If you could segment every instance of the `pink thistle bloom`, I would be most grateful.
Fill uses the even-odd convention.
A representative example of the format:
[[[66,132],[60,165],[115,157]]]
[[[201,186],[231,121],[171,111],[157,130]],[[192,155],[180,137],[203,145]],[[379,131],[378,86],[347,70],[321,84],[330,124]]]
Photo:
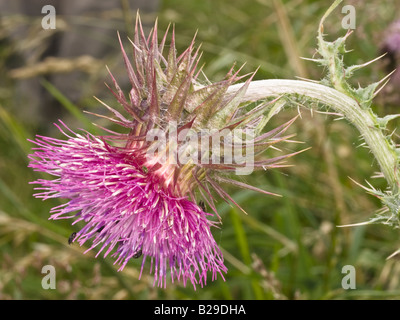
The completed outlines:
[[[138,154],[138,149],[134,147],[128,149],[113,147],[102,140],[88,133],[84,135],[76,134],[71,131],[67,133],[60,128],[67,137],[67,141],[44,137],[38,137],[35,142],[38,146],[37,151],[33,154],[30,166],[36,170],[46,172],[59,178],[54,180],[38,180],[45,191],[35,196],[44,199],[56,197],[71,199],[66,203],[52,209],[51,219],[76,218],[75,222],[83,221],[87,224],[77,233],[76,238],[81,245],[90,239],[94,241],[88,251],[99,245],[98,255],[106,248],[105,257],[115,248],[113,255],[122,270],[130,259],[143,256],[142,270],[146,257],[151,257],[151,262],[154,267],[155,281],[160,286],[166,282],[167,268],[170,268],[171,278],[181,278],[185,284],[188,278],[193,284],[206,282],[206,274],[208,270],[212,271],[213,279],[219,274],[226,272],[221,253],[210,232],[210,226],[214,224],[206,218],[209,214],[204,212],[199,206],[184,197],[176,195],[172,187],[164,188],[159,177],[144,172],[143,168],[146,163]]]
[[[225,177],[227,173],[245,167],[246,163],[235,158],[229,162],[214,161],[216,156],[226,160],[224,150],[234,147],[246,152],[248,143],[232,141],[217,142],[220,148],[203,151],[193,150],[182,139],[174,140],[173,136],[190,130],[196,134],[197,140],[206,133],[206,141],[210,141],[215,134],[227,130],[256,128],[256,136],[252,140],[251,157],[260,154],[273,144],[291,137],[283,135],[292,121],[266,133],[261,133],[268,103],[262,103],[249,112],[240,100],[252,78],[245,82],[241,90],[231,96],[226,93],[229,86],[242,78],[231,70],[224,81],[202,85],[197,78],[201,72],[197,68],[200,51],[194,51],[194,41],[182,55],[177,57],[173,32],[168,54],[164,58],[163,51],[168,31],[158,45],[157,38],[157,23],[146,39],[138,17],[132,46],[134,66],[120,43],[131,86],[128,100],[110,72],[115,90],[109,89],[129,116],[129,120],[113,108],[105,105],[116,117],[105,118],[128,129],[128,134],[120,134],[104,128],[111,135],[98,137],[87,132],[75,133],[62,122],[57,127],[66,136],[65,140],[39,136],[32,142],[36,145],[29,165],[36,171],[46,172],[56,178],[52,180],[40,179],[32,183],[42,185],[34,190],[41,190],[34,197],[45,199],[58,197],[69,201],[52,209],[50,219],[74,219],[74,224],[81,221],[85,225],[69,239],[82,245],[91,240],[89,250],[98,247],[97,257],[102,251],[105,257],[110,254],[120,266],[119,270],[123,269],[130,259],[142,258],[141,275],[148,257],[151,263],[150,273],[154,273],[154,284],[165,288],[168,274],[186,285],[188,279],[193,286],[206,284],[208,272],[212,273],[212,281],[227,272],[221,252],[211,233],[211,227],[218,225],[218,221],[210,220],[214,214],[219,218],[212,194],[216,193],[225,200],[237,204],[219,184],[226,183],[270,194],[255,187]],[[154,128],[166,133],[171,122],[176,123],[176,129],[166,135],[166,146],[162,149],[153,147],[160,141],[149,140],[148,135]],[[264,159],[252,162],[255,170],[280,167],[289,154],[272,159]],[[188,150],[192,150],[191,158],[182,164],[177,153],[184,153]],[[207,203],[213,214],[206,212],[205,206],[196,204],[199,197]],[[178,152],[170,153],[175,144]]]

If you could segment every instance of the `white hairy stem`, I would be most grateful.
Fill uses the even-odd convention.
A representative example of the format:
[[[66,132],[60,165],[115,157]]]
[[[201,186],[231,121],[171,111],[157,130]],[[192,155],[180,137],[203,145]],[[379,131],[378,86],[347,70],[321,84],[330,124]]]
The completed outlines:
[[[252,81],[242,99],[243,102],[255,101],[283,95],[297,95],[309,98],[318,103],[311,103],[310,108],[321,104],[341,114],[358,129],[377,161],[383,174],[387,181],[392,191],[397,191],[400,178],[397,168],[397,157],[389,143],[385,137],[381,129],[377,127],[376,121],[370,110],[365,110],[354,100],[348,96],[332,88],[316,83],[300,80],[290,80],[273,79],[267,80]],[[237,84],[229,87],[228,94],[233,94],[241,88],[242,84]]]

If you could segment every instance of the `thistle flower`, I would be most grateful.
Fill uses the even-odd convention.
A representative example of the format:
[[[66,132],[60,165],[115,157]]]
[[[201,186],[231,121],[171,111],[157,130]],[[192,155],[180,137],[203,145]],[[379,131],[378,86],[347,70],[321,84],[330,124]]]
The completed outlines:
[[[75,133],[62,122],[56,125],[65,136],[65,140],[39,136],[32,142],[36,145],[29,166],[35,170],[48,173],[57,177],[53,180],[40,179],[32,183],[39,184],[37,198],[63,198],[69,201],[52,209],[50,219],[71,218],[85,225],[68,241],[76,241],[81,245],[91,240],[89,250],[99,247],[97,254],[112,255],[122,271],[130,259],[142,258],[141,275],[148,257],[151,262],[150,273],[154,272],[154,284],[165,287],[167,275],[186,284],[189,279],[195,288],[206,284],[208,271],[212,273],[212,281],[227,272],[221,252],[209,229],[218,225],[220,221],[213,196],[215,193],[226,201],[238,205],[220,184],[226,183],[267,194],[271,193],[226,177],[230,173],[246,174],[254,170],[262,170],[283,166],[282,161],[292,154],[269,159],[253,159],[274,144],[289,139],[283,135],[293,120],[269,132],[261,133],[268,119],[265,113],[274,102],[264,102],[251,109],[240,101],[252,79],[251,74],[238,92],[227,93],[228,87],[243,78],[231,69],[224,80],[214,83],[199,80],[202,71],[198,66],[200,56],[199,49],[194,50],[194,39],[188,48],[179,56],[176,51],[174,30],[167,55],[163,56],[168,30],[158,44],[157,22],[147,38],[144,33],[138,16],[132,46],[134,60],[132,64],[119,37],[123,58],[130,82],[130,91],[126,95],[109,72],[114,88],[108,87],[130,119],[115,109],[103,103],[114,116],[96,115],[124,127],[127,133],[119,133],[103,128],[110,134],[98,137],[88,132]],[[200,199],[206,203],[212,213],[206,211],[204,204],[197,204]]]

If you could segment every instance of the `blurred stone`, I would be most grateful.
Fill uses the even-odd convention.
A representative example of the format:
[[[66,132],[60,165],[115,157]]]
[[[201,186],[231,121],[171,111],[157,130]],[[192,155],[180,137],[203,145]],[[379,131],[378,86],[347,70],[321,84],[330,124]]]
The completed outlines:
[[[106,73],[107,64],[123,87],[123,80],[127,78],[124,68],[116,32],[119,31],[123,40],[128,48],[127,35],[133,34],[136,12],[139,8],[141,16],[158,11],[159,0],[52,0],[15,0],[13,1],[0,1],[0,42],[12,50],[12,59],[6,63],[6,71],[8,76],[15,79],[15,108],[16,116],[21,117],[26,121],[45,125],[60,118],[63,109],[57,101],[45,90],[40,81],[45,79],[53,85],[75,104],[81,105],[83,97],[96,95],[100,97],[106,93],[104,84]],[[44,5],[53,5],[56,11],[56,29],[43,29],[41,23],[46,14],[41,12]],[[79,68],[79,65],[74,65],[74,61],[81,61],[83,57],[93,57],[93,68]],[[59,68],[62,72],[51,67],[51,63],[58,59],[66,65],[72,64],[70,70]],[[19,73],[27,76],[31,71],[31,76],[24,79],[14,76]],[[39,70],[37,75],[32,71]],[[130,23],[130,31],[126,32]],[[147,21],[142,21],[145,26]]]

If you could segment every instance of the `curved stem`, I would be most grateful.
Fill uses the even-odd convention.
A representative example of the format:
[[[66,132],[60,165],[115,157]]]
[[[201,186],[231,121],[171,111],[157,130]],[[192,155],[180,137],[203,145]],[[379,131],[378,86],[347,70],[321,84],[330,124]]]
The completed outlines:
[[[332,88],[319,84],[301,80],[290,80],[273,79],[267,80],[252,81],[242,99],[243,102],[254,101],[284,94],[304,96],[324,105],[341,114],[358,129],[377,161],[383,174],[386,179],[391,190],[397,193],[399,187],[398,182],[400,179],[396,154],[380,128],[377,125],[375,116],[368,110],[363,110],[356,101],[344,94]],[[242,85],[237,84],[229,87],[228,94],[232,94],[238,91]]]

